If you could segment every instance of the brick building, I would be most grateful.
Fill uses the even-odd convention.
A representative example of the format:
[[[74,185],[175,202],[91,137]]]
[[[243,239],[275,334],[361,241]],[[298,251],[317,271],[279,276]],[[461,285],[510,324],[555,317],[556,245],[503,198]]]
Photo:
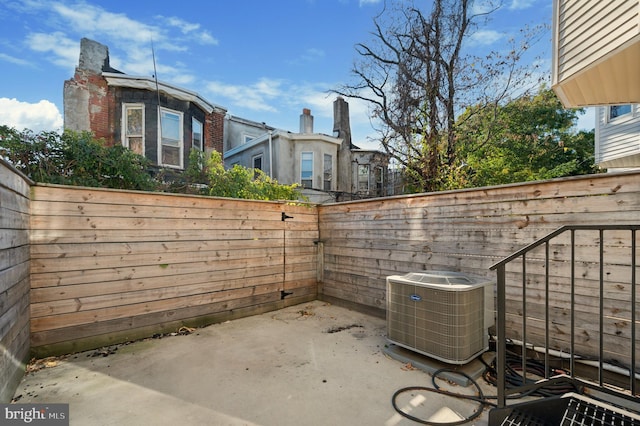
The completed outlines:
[[[110,67],[108,47],[83,37],[78,65],[74,77],[64,82],[64,128],[77,131],[92,131],[97,138],[102,138],[110,145],[121,144],[146,157],[157,166],[180,170],[188,166],[189,151],[193,148],[205,151],[207,155],[214,150],[223,153],[223,132],[226,109],[209,102],[196,93],[148,77],[130,76]]]

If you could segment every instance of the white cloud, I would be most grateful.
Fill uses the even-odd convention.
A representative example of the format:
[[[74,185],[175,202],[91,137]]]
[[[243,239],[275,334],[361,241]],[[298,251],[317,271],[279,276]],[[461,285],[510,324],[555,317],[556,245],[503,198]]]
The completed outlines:
[[[151,76],[154,72],[154,64],[152,56],[152,44],[155,51],[157,72],[160,79],[176,84],[187,84],[193,82],[195,78],[186,67],[163,58],[163,52],[186,52],[193,48],[193,44],[208,45],[217,45],[218,41],[207,31],[202,29],[200,24],[188,22],[180,18],[157,16],[151,18],[152,24],[129,18],[126,14],[111,12],[102,7],[81,2],[48,2],[32,0],[22,7],[37,14],[48,23],[53,31],[42,30],[26,35],[26,44],[32,51],[49,53],[46,59],[58,66],[67,68],[72,75],[78,60],[80,44],[78,34],[108,45],[110,53],[110,62],[112,67],[129,74]],[[13,58],[0,56],[0,60],[8,61]]]
[[[274,105],[274,99],[282,95],[281,85],[283,81],[265,78],[262,78],[254,83],[246,86],[240,85],[230,85],[215,81],[209,82],[205,84],[205,91],[214,96],[227,98],[231,104],[240,107],[255,111],[270,112],[277,112],[277,108]]]
[[[33,50],[39,52],[49,52],[53,54],[51,61],[57,65],[69,68],[73,71],[74,67],[78,60],[80,48],[78,40],[72,40],[64,34],[60,32],[50,33],[51,34],[41,33],[33,33],[28,35],[26,41],[27,45]]]
[[[293,59],[287,61],[288,64],[295,65],[306,64],[311,63],[315,63],[322,60],[326,55],[324,50],[316,48],[308,48],[301,54],[297,57]]]
[[[381,2],[381,0],[359,0],[359,5],[360,7],[365,6],[371,4],[376,4]]]
[[[172,84],[183,87],[188,86],[197,81],[194,75],[182,73],[178,73],[173,76],[170,81]]]
[[[324,57],[326,55],[325,54],[324,50],[316,48],[310,48],[305,51],[305,53],[300,58],[306,62],[314,62]]]
[[[168,17],[158,16],[159,19],[167,23],[167,25],[177,28],[185,35],[189,35],[189,40],[193,40],[201,44],[208,45],[218,45],[219,41],[215,38],[207,31],[201,29],[201,25],[197,23],[191,23],[177,17]]]
[[[201,24],[190,23],[180,18],[176,17],[164,17],[160,16],[160,18],[165,20],[168,25],[179,28],[183,34],[186,34],[199,29]]]
[[[496,6],[491,0],[484,0],[482,1],[476,1],[472,4],[470,9],[471,15],[484,15],[491,12],[491,11],[495,10]]]
[[[152,26],[130,19],[126,15],[109,12],[100,7],[90,5],[83,3],[77,3],[71,7],[61,3],[52,3],[51,9],[60,17],[64,19],[76,32],[87,34],[94,34],[99,33],[104,34],[116,40],[126,40],[136,42],[142,41],[147,42],[153,38],[159,39],[159,30]]]
[[[508,8],[511,10],[519,10],[526,9],[532,7],[536,2],[536,0],[512,0],[512,1]]]
[[[29,129],[35,132],[45,131],[58,131],[62,129],[63,125],[63,118],[55,104],[47,100],[42,100],[36,103],[21,102],[16,99],[0,98],[0,123],[20,130]]]
[[[205,31],[201,31],[196,35],[195,40],[199,41],[201,44],[210,45],[218,45],[219,43],[217,39],[212,36],[209,32]]]
[[[29,66],[32,64],[31,63],[23,59],[14,57],[3,53],[0,53],[0,60],[3,61],[9,62],[18,65]]]
[[[504,34],[494,30],[479,30],[471,35],[468,40],[469,45],[472,46],[490,45],[498,41],[504,37]]]

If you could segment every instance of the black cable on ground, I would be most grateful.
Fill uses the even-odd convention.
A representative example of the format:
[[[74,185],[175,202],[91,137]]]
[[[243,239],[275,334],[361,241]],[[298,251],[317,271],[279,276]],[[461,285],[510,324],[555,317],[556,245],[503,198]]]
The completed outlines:
[[[440,369],[433,373],[432,380],[435,388],[431,388],[420,386],[414,386],[402,388],[396,391],[392,397],[392,405],[397,412],[404,417],[421,424],[436,426],[454,426],[466,424],[481,415],[486,406],[496,406],[496,404],[489,402],[483,393],[481,388],[475,380],[465,373],[449,369]],[[469,416],[462,420],[450,422],[433,422],[413,416],[401,410],[398,406],[396,402],[397,397],[401,394],[410,391],[420,391],[431,392],[460,399],[470,400],[479,404],[477,409]],[[443,372],[449,372],[461,375],[469,380],[477,390],[478,396],[462,394],[446,391],[439,388],[435,382],[436,377]]]
[[[521,373],[522,369],[522,358],[518,355],[508,351],[506,358],[505,384],[507,389],[537,384],[539,381],[529,377],[525,380]],[[536,396],[545,397],[561,395],[570,392],[574,392],[578,390],[575,385],[567,381],[563,383],[545,383],[544,386],[533,388],[525,392],[511,396],[510,399],[515,399],[527,396]],[[484,381],[497,387],[497,380],[496,359],[490,365],[481,357],[479,358],[486,368],[483,374]],[[536,360],[528,359],[526,364],[527,374],[536,376],[542,378],[547,377],[544,364]],[[549,371],[549,375],[567,374],[566,371],[558,370]]]
[[[480,416],[487,406],[494,407],[498,405],[488,400],[497,399],[497,396],[485,396],[477,382],[466,373],[447,368],[436,370],[432,375],[432,383],[434,387],[414,386],[402,388],[396,391],[392,397],[392,404],[397,413],[417,423],[435,426],[456,426],[468,423]],[[462,420],[451,422],[433,422],[410,415],[399,408],[396,401],[399,395],[411,391],[420,391],[431,392],[460,399],[470,400],[479,404],[477,409],[469,416]],[[506,386],[508,390],[525,385],[532,388],[524,392],[507,397],[512,400],[528,396],[535,396],[546,397],[560,395],[570,392],[578,391],[575,385],[569,381],[562,383],[543,383],[538,386],[539,382],[530,378],[525,379],[518,371],[522,371],[522,360],[520,356],[510,352],[507,357]],[[468,379],[477,391],[478,396],[455,393],[440,389],[436,382],[436,378],[443,372],[458,374]],[[486,382],[495,386],[497,382],[497,375],[495,360],[489,365],[480,355],[480,360],[486,367],[482,375]],[[535,360],[526,360],[527,374],[534,374],[540,377],[546,377],[544,365]]]

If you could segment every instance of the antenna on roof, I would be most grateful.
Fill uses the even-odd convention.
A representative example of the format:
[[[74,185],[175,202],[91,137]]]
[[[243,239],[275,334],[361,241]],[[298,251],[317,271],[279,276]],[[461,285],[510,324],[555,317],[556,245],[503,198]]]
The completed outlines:
[[[155,56],[155,52],[152,38],[151,40],[151,44],[152,56],[154,72],[154,77],[158,99],[158,104],[160,107],[160,97],[158,80],[157,73]]]
[[[159,87],[157,73],[155,56],[155,52],[153,43],[153,39],[151,37],[151,46],[153,63],[154,71],[154,77],[156,88],[157,99],[158,105],[158,109],[157,113],[159,126],[159,133],[158,144],[160,144],[162,139],[162,115],[160,110],[161,104]]]

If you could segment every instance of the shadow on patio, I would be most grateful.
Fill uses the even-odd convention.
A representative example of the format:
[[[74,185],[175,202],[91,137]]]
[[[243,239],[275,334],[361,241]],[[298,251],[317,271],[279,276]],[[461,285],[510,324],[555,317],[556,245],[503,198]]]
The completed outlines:
[[[133,425],[164,424],[209,425],[404,425],[416,423],[398,415],[391,404],[391,397],[396,390],[409,386],[431,386],[431,376],[412,366],[385,355],[385,320],[322,302],[316,301],[272,312],[200,328],[187,335],[149,339],[111,347],[105,351],[89,351],[62,358],[55,366],[26,374],[15,393],[20,403],[70,403],[70,424],[95,425]],[[446,406],[465,417],[476,410],[478,404],[429,393],[422,404],[411,408],[410,414],[427,419]],[[401,407],[421,399],[415,392],[409,392],[397,401]],[[455,392],[473,393],[474,388],[451,385],[439,380],[440,385]],[[495,389],[479,379],[486,394],[495,394]],[[487,411],[472,424],[487,425]]]

